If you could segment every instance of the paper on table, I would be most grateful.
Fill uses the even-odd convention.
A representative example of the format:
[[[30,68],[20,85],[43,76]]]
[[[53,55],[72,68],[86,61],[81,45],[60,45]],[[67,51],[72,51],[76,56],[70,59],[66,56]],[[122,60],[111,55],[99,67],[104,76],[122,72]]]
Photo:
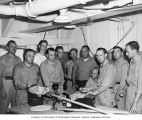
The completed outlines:
[[[51,110],[52,106],[48,105],[41,105],[37,106],[31,107],[31,110],[34,111],[42,111]]]

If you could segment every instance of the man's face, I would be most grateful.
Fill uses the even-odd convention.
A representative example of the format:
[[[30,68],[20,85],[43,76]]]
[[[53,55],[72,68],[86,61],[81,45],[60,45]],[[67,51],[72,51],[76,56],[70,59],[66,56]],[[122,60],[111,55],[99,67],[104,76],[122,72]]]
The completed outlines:
[[[26,53],[25,57],[25,61],[30,64],[32,64],[34,60],[35,53],[30,51]]]
[[[81,54],[84,59],[88,57],[89,55],[89,51],[85,46],[83,49],[82,47]]]
[[[113,55],[115,60],[118,60],[122,55],[122,53],[120,49],[118,48],[117,48],[113,50]]]
[[[72,50],[70,54],[70,56],[74,61],[77,57],[77,52],[74,50]]]
[[[55,59],[55,51],[49,51],[48,54],[48,59],[52,61],[56,60]]]
[[[103,50],[99,50],[96,52],[96,56],[99,63],[101,64],[105,61],[106,57],[106,53],[105,55]]]
[[[133,58],[136,53],[136,50],[135,49],[131,49],[131,48],[128,44],[126,47],[126,54],[128,57],[129,58]]]
[[[8,47],[7,45],[8,52],[12,54],[15,54],[17,49],[17,45],[16,44],[11,42],[9,45]]]
[[[58,49],[57,52],[57,56],[61,59],[62,58],[64,54],[64,50],[62,49]]]
[[[40,51],[44,51],[45,52],[47,48],[47,44],[48,43],[44,42],[42,43],[41,43],[40,47]]]
[[[91,74],[92,78],[92,79],[96,79],[98,75],[98,69],[94,69],[92,72],[92,76]]]

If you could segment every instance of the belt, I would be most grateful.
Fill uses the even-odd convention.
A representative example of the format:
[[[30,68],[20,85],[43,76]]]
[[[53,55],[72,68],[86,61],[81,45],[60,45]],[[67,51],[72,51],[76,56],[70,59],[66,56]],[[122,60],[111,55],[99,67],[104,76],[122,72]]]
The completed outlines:
[[[116,82],[115,84],[120,84],[120,82]]]
[[[87,80],[75,80],[80,82],[85,81],[89,81]]]
[[[109,89],[113,89],[113,87],[109,87]]]
[[[63,78],[67,81],[72,81],[72,79],[70,78]]]
[[[11,76],[5,76],[5,80],[12,80],[14,78]]]

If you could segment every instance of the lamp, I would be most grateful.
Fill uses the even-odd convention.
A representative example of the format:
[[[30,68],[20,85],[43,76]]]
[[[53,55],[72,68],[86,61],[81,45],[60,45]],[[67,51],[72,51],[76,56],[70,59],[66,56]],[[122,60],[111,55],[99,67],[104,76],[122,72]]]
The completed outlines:
[[[64,27],[64,28],[69,29],[73,29],[77,26],[75,25],[67,25],[65,26]]]

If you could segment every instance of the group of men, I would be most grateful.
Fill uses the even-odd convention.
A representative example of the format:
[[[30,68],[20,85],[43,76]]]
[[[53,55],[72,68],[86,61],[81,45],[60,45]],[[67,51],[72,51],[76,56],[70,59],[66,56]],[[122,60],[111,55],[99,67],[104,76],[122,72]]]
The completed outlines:
[[[15,55],[17,46],[14,40],[10,40],[7,44],[7,48],[8,52],[4,55],[0,57],[0,113],[5,113],[10,103],[11,103],[11,106],[15,106],[27,104],[27,89],[33,85],[42,85],[52,90],[52,83],[59,83],[59,91],[63,91],[70,95],[77,91],[86,86],[92,88],[86,93],[85,97],[95,96],[95,104],[104,105],[104,106],[113,107],[117,108],[121,110],[127,110],[133,113],[142,113],[142,96],[141,98],[142,90],[142,77],[141,73],[142,69],[142,59],[139,53],[139,45],[137,41],[132,41],[126,44],[126,54],[130,60],[130,64],[124,57],[123,50],[121,47],[117,46],[114,47],[112,53],[114,60],[109,60],[107,56],[107,50],[104,48],[98,48],[95,55],[96,59],[89,55],[90,48],[86,45],[82,46],[80,52],[80,56],[81,57],[77,58],[78,54],[78,50],[76,48],[72,48],[69,52],[70,59],[66,59],[64,56],[64,51],[62,46],[59,46],[55,49],[50,47],[45,51],[46,60],[39,65],[35,64],[34,62],[35,51],[31,49],[25,49],[23,57],[23,61],[21,61],[19,57]],[[93,70],[97,68],[97,71]]]

